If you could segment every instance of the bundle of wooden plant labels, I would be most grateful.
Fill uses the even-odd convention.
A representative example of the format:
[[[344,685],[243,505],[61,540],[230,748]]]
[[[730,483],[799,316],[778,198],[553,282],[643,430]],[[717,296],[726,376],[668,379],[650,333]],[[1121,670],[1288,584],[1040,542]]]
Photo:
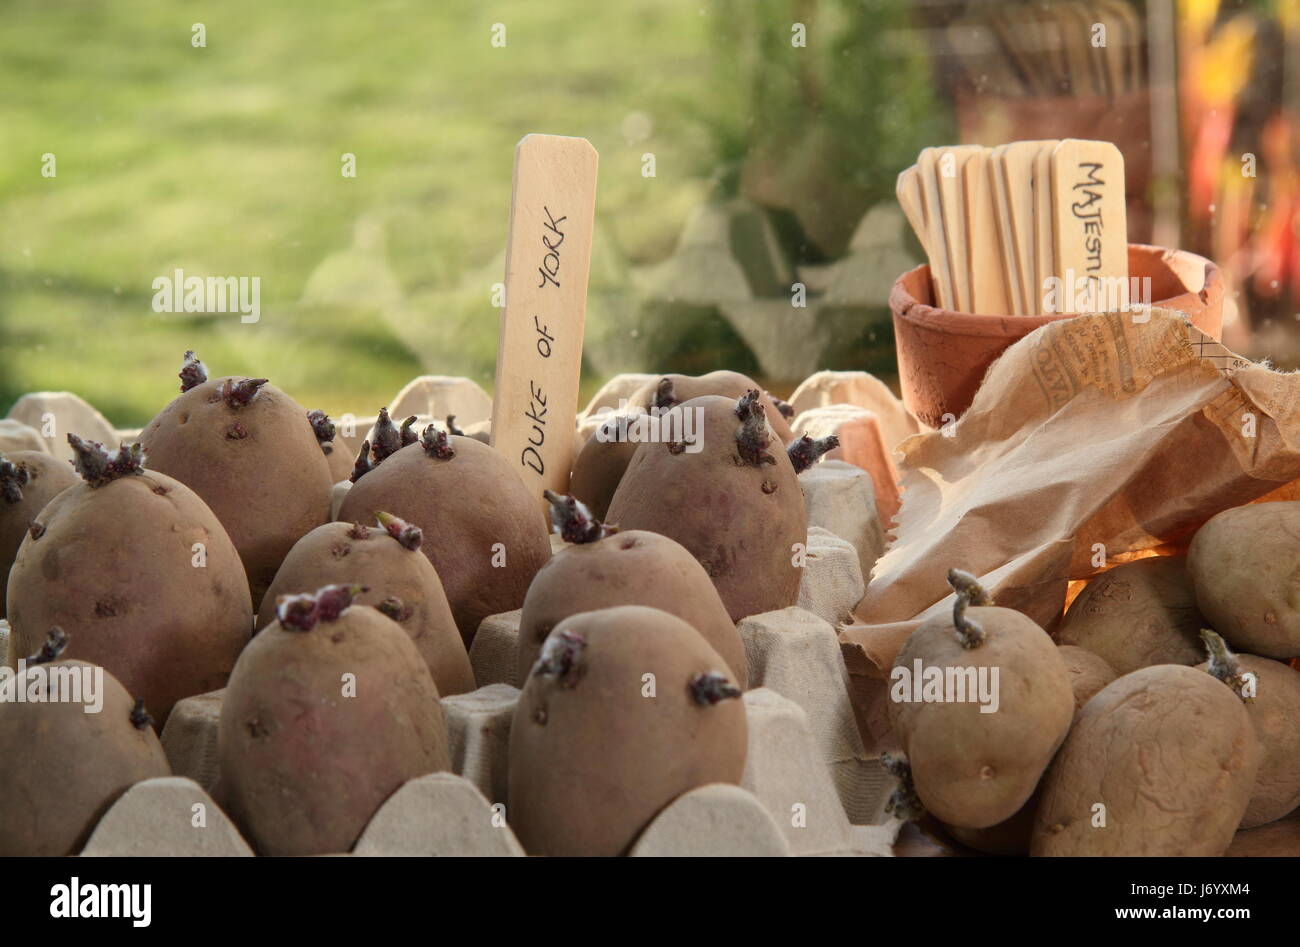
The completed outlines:
[[[964,15],[947,26],[946,38],[968,79],[977,90],[1006,98],[1076,96],[1115,96],[1142,89],[1146,83],[1143,47],[1143,23],[1134,8],[1123,0],[1051,0],[1012,3],[992,3]]]
[[[898,200],[928,257],[935,305],[945,309],[978,314],[1034,316],[1119,310],[1130,307],[1124,161],[1119,149],[1110,142],[1071,139],[1017,142],[990,148],[974,145],[927,148],[920,153],[917,163],[898,175]]]

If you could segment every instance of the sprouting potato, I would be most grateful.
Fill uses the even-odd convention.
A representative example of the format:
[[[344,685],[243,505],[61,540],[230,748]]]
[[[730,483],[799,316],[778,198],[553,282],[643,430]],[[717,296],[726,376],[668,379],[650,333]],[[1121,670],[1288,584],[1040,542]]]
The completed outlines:
[[[67,656],[100,665],[114,675],[130,693],[144,700],[161,729],[176,700],[222,688],[252,631],[252,608],[248,585],[237,550],[219,520],[198,495],[181,482],[145,467],[140,444],[111,454],[100,445],[69,435],[82,482],[61,491],[40,513],[20,547],[9,577],[10,661],[36,651],[52,626],[62,627],[72,639]]]
[[[442,697],[473,691],[475,684],[468,656],[438,576],[428,558],[420,553],[423,537],[420,529],[383,511],[371,525],[336,522],[319,526],[297,542],[286,558],[262,602],[257,621],[259,630],[275,622],[277,602],[282,596],[305,593],[329,585],[361,585],[362,589],[355,598],[356,604],[373,606],[408,632],[425,661]]]
[[[646,825],[667,805],[684,792],[711,783],[740,783],[747,753],[746,717],[740,690],[730,680],[721,656],[689,625],[669,613],[641,606],[625,606],[577,614],[561,622],[549,635],[523,689],[510,731],[508,819],[529,854],[615,856],[626,852]]]
[[[240,656],[223,701],[218,731],[219,778],[214,796],[260,855],[304,855],[348,852],[382,803],[409,779],[450,768],[449,757],[438,692],[424,660],[408,634],[389,618],[367,606],[350,604],[357,588],[337,585],[280,600],[277,621],[260,632]]]
[[[801,575],[799,551],[807,541],[807,516],[796,463],[807,465],[826,444],[796,439],[788,456],[766,421],[757,388],[735,401],[719,396],[705,396],[682,403],[673,410],[702,412],[702,421],[694,442],[649,442],[639,445],[610,505],[607,520],[621,529],[653,531],[677,541],[694,555],[712,579],[733,621],[758,613],[789,607],[797,601]]]
[[[524,682],[545,639],[558,623],[573,614],[624,605],[641,605],[660,608],[688,622],[723,657],[737,686],[745,687],[749,675],[744,645],[704,567],[682,546],[666,536],[639,530],[615,531],[601,523],[575,498],[548,493],[554,523],[571,545],[554,555],[539,571],[528,590],[521,616],[516,681]]]
[[[636,439],[618,439],[618,419],[614,418],[605,422],[601,429],[591,435],[579,451],[574,461],[570,483],[570,492],[590,508],[595,516],[602,519],[606,516],[610,502],[639,444]]]
[[[283,559],[298,538],[330,519],[331,473],[316,432],[322,424],[265,379],[223,378],[208,380],[204,366],[189,352],[181,372],[181,394],[161,411],[140,436],[151,468],[187,485],[214,511],[239,552],[255,603],[260,601]]]
[[[907,757],[917,793],[926,810],[947,825],[983,830],[1009,819],[1027,802],[1070,727],[1075,704],[1065,663],[1047,633],[1020,612],[994,606],[972,575],[953,569],[948,576],[957,596],[952,614],[928,618],[910,636],[896,658],[892,678],[899,684],[914,677],[917,666],[953,679],[952,692],[944,691],[940,700],[920,700],[921,681],[912,683],[912,693],[892,689],[887,707],[893,731]],[[997,707],[971,697],[982,672]],[[960,678],[964,693],[955,690]]]
[[[1199,667],[1225,683],[1241,697],[1261,746],[1261,760],[1254,787],[1239,828],[1248,829],[1283,818],[1300,806],[1300,673],[1285,663],[1248,654],[1233,654],[1220,635],[1206,629],[1203,633],[1210,659]]]
[[[427,556],[438,574],[466,648],[470,646],[483,618],[520,608],[531,580],[552,552],[539,499],[532,496],[521,478],[498,451],[469,436],[449,435],[429,424],[417,442],[405,422],[400,439],[384,448],[381,456],[358,458],[357,478],[339,509],[339,521],[370,523],[384,510],[423,530],[422,553]]]
[[[751,390],[763,390],[750,376],[727,370],[718,370],[697,376],[670,374],[659,376],[636,391],[628,399],[629,408],[651,410],[657,408],[661,411],[703,396],[721,396],[734,401],[745,396]],[[789,443],[794,437],[789,424],[789,406],[764,391],[759,400],[770,426],[783,444]]]
[[[146,779],[171,776],[171,770],[143,702],[134,700],[112,675],[86,662],[59,658],[70,638],[58,627],[51,629],[39,651],[27,657],[25,671],[0,685],[0,692],[8,691],[0,706],[0,799],[0,856],[65,856],[78,854],[105,811],[132,785]],[[71,674],[80,677],[80,700],[17,702],[17,690],[45,689],[45,697],[52,697],[51,687],[68,687]],[[103,675],[99,690],[93,697],[87,678],[99,671]],[[58,675],[63,681],[56,686],[52,675]]]
[[[0,457],[0,618],[5,617],[7,577],[20,545],[44,506],[64,489],[80,481],[69,465],[46,453],[35,451],[15,451]]]

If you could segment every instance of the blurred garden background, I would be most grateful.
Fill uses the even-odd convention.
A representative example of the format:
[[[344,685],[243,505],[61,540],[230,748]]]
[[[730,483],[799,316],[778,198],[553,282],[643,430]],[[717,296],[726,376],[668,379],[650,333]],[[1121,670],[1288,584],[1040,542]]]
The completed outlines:
[[[74,390],[123,428],[144,423],[175,393],[182,352],[195,348],[214,373],[267,376],[307,406],[370,415],[417,373],[466,374],[491,391],[499,314],[491,299],[502,274],[514,145],[529,131],[588,137],[601,157],[584,367],[585,391],[617,371],[746,370],[779,390],[816,368],[859,368],[890,376],[894,349],[885,301],[891,281],[921,258],[893,200],[895,176],[924,148],[972,135],[960,112],[983,109],[981,69],[954,55],[953,26],[988,4],[925,0],[563,0],[308,2],[137,0],[4,0],[0,43],[0,377],[0,412],[26,390]],[[1177,81],[1184,118],[1170,111],[1176,155],[1151,183],[1153,211],[1188,249],[1230,256],[1250,320],[1289,323],[1268,352],[1286,363],[1300,303],[1295,226],[1295,180],[1295,53],[1300,3],[1133,2],[1139,21],[1164,23],[1187,71]],[[261,320],[250,326],[233,314],[154,313],[152,281],[179,268],[188,276],[260,277]],[[1250,134],[1260,139],[1261,176],[1244,195],[1227,173]],[[1232,235],[1215,222],[1230,188]],[[808,306],[790,306],[794,283],[807,286]],[[1138,148],[1169,129],[1137,127]],[[355,154],[356,177],[341,175],[342,155]],[[54,155],[56,176],[42,176],[45,155]]]
[[[174,394],[181,354],[193,347],[215,372],[265,375],[312,407],[372,413],[416,373],[467,374],[491,390],[499,313],[492,305],[492,284],[501,281],[514,145],[531,131],[586,136],[601,154],[586,371],[589,378],[650,363],[690,370],[724,364],[757,372],[756,359],[730,326],[706,305],[653,305],[634,286],[629,269],[666,260],[695,209],[737,181],[739,163],[759,136],[797,149],[808,124],[777,79],[809,51],[790,47],[789,3],[650,0],[470,3],[384,0],[363,4],[234,0],[217,4],[122,0],[110,4],[11,0],[0,33],[0,129],[0,407],[29,389],[75,390],[120,425],[142,424]],[[913,54],[910,74],[850,40],[899,17],[905,5],[888,2],[841,14],[839,44],[816,54],[827,75],[836,120],[852,123],[851,151],[824,170],[853,192],[856,208],[892,195],[892,175],[934,132],[925,59]],[[233,315],[154,313],[152,280],[179,267],[188,275],[260,276],[262,319],[250,326]],[[356,155],[356,178],[339,173],[344,152]],[[41,158],[55,154],[57,177],[41,177]],[[206,47],[191,46],[192,24],[206,27]],[[505,46],[492,45],[495,23],[505,25]],[[642,176],[646,153],[655,157],[655,177]]]

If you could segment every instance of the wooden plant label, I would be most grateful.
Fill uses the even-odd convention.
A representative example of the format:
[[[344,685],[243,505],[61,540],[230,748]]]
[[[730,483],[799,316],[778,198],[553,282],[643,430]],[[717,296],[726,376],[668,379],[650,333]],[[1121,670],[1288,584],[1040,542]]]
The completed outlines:
[[[1007,294],[1010,307],[1008,315],[1030,315],[1025,301],[1018,263],[1015,234],[1013,230],[1004,160],[1006,145],[999,145],[989,153],[989,173],[992,181],[996,220],[1000,239],[1001,263],[1003,270],[1003,281],[1007,288]]]
[[[1129,306],[1127,257],[1128,252],[1124,160],[1117,147],[1109,142],[1068,139],[1057,144],[1051,160],[1052,205],[1059,281],[1055,312],[1111,312]]]
[[[896,183],[896,195],[900,205],[927,256],[931,255],[928,244],[929,228],[922,190],[916,166],[912,165],[899,174]]]
[[[1044,302],[1049,279],[1058,276],[1055,240],[1052,179],[1052,159],[1058,141],[1042,142],[1040,149],[1033,159],[1032,187],[1034,198],[1033,217],[1034,233],[1034,267],[1037,305],[1039,313],[1047,313]]]
[[[917,164],[927,218],[928,234],[924,243],[928,251],[935,304],[938,308],[953,309],[956,305],[947,240],[938,187],[938,148],[922,149]]]
[[[586,139],[532,134],[517,144],[505,270],[505,304],[501,319],[491,426],[491,444],[509,460],[542,505],[544,488],[567,494],[573,453],[599,154]]]
[[[1021,289],[1021,299],[1028,315],[1040,314],[1042,294],[1036,268],[1036,234],[1034,221],[1033,163],[1044,142],[1036,140],[1010,143],[1001,152],[1007,197],[1007,208],[1011,219],[1012,242]]]
[[[970,155],[963,169],[967,232],[966,238],[971,285],[971,312],[994,315],[1016,315],[1008,294],[1003,263],[1002,234],[998,225],[989,151],[980,149]]]
[[[964,181],[964,165],[972,155],[983,151],[982,147],[973,145],[961,145],[940,149],[936,162],[937,184],[945,236],[948,242],[948,263],[953,295],[953,308],[962,312],[973,312],[968,247],[968,229],[965,200],[963,195]]]

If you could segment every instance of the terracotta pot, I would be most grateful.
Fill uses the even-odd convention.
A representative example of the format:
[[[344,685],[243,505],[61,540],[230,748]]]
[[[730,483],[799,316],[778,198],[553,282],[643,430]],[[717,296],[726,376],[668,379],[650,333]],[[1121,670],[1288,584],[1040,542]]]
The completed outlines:
[[[970,404],[989,366],[1012,344],[1042,325],[1071,315],[1019,316],[978,315],[934,308],[928,265],[922,265],[902,275],[893,285],[889,300],[894,322],[899,379],[904,403],[918,419],[935,428],[944,424],[944,416],[959,417]],[[1218,340],[1221,326],[1224,285],[1220,271],[1213,262],[1189,252],[1136,244],[1129,244],[1129,276],[1151,278],[1151,299],[1159,306],[1183,311],[1197,328]]]

